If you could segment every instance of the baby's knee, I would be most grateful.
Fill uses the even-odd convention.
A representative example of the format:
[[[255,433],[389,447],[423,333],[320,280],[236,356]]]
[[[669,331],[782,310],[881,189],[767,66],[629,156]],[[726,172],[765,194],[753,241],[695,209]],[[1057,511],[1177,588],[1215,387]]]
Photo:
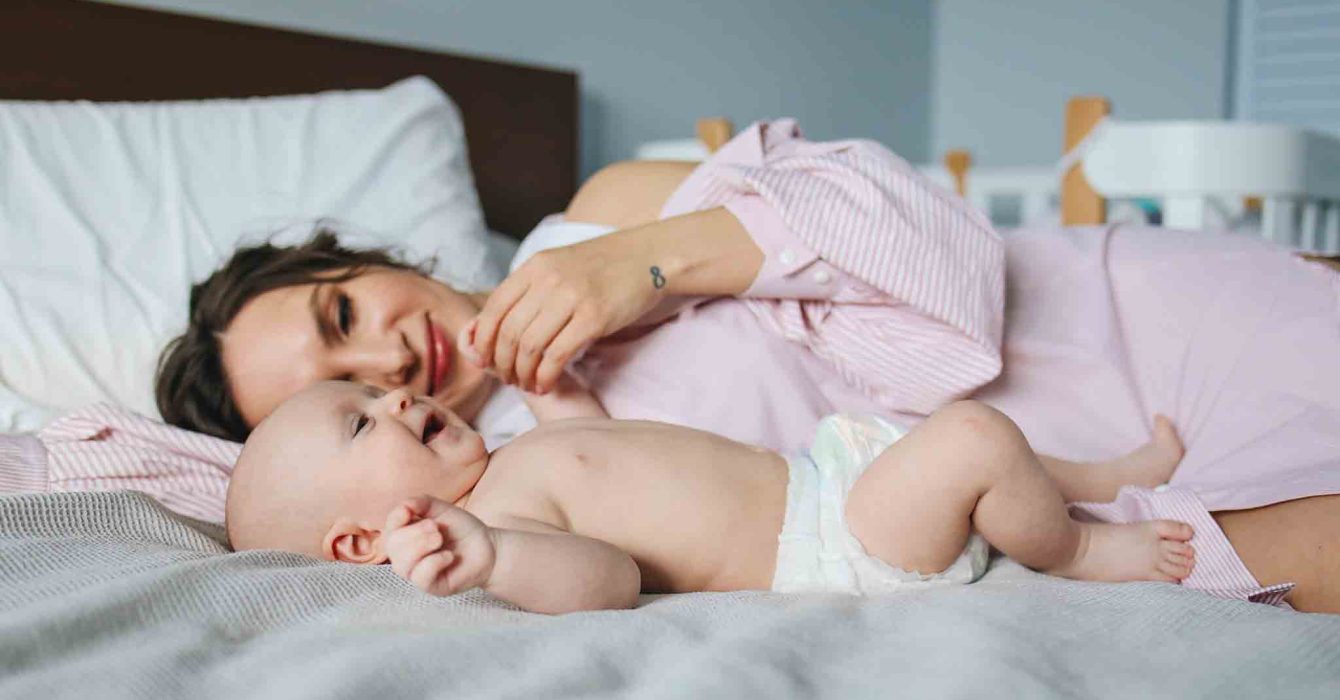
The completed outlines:
[[[937,428],[959,449],[967,451],[981,451],[995,455],[1007,450],[1027,449],[1028,445],[1026,439],[1016,424],[1002,412],[982,402],[973,400],[960,400],[935,411],[927,420],[927,424],[935,422]]]

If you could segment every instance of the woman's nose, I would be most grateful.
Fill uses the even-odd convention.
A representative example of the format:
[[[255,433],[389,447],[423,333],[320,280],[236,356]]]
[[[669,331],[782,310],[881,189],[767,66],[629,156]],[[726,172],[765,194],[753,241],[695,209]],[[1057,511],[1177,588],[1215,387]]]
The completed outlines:
[[[405,386],[412,377],[417,359],[412,350],[406,346],[402,337],[396,335],[393,342],[366,343],[349,347],[345,359],[351,375],[356,379],[375,385],[390,388]]]

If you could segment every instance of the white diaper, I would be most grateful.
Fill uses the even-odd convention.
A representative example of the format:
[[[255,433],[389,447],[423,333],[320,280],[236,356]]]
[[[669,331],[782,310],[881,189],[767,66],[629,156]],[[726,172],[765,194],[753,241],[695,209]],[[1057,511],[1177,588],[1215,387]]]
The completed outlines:
[[[986,570],[989,547],[974,531],[960,556],[944,571],[927,575],[898,569],[870,555],[848,529],[845,518],[847,494],[865,469],[885,448],[904,436],[907,431],[874,415],[830,415],[820,422],[810,451],[788,456],[790,479],[772,590],[780,592],[843,592],[853,594],[872,594],[942,584],[966,584],[977,580]]]

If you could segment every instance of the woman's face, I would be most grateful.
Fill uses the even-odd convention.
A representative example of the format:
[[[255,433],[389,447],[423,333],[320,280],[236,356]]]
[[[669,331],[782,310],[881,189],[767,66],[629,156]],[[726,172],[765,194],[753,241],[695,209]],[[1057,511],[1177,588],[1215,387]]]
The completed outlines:
[[[480,301],[412,271],[375,267],[348,281],[298,285],[265,292],[245,304],[225,331],[221,340],[223,364],[235,401],[244,420],[253,428],[284,400],[317,381],[332,379],[352,380],[388,390],[404,386],[417,395],[430,396],[471,421],[493,391],[493,380],[474,365],[464,361],[454,342],[460,330],[478,313]]]

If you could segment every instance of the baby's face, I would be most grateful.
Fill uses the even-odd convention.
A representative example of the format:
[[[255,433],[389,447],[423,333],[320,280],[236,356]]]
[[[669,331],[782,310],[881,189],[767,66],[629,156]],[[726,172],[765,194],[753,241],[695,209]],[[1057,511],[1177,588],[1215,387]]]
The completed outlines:
[[[413,396],[405,389],[388,391],[349,382],[324,382],[305,394],[313,400],[303,403],[283,439],[291,440],[333,479],[358,486],[360,499],[384,489],[396,500],[378,513],[382,517],[402,499],[429,493],[453,502],[469,491],[482,475],[488,457],[482,437],[455,414],[431,399]]]
[[[301,521],[297,513],[327,513],[356,523],[373,532],[381,528],[389,511],[405,499],[428,494],[454,503],[471,490],[482,475],[489,459],[482,438],[456,415],[430,399],[414,397],[402,388],[388,392],[369,386],[329,380],[311,386],[280,406],[252,435],[234,476],[247,469],[246,487],[237,489],[237,497],[270,500],[269,494],[258,494],[256,490],[283,491],[284,509]],[[306,527],[330,528],[330,524],[309,522]],[[271,522],[268,527],[286,527],[282,522]]]

